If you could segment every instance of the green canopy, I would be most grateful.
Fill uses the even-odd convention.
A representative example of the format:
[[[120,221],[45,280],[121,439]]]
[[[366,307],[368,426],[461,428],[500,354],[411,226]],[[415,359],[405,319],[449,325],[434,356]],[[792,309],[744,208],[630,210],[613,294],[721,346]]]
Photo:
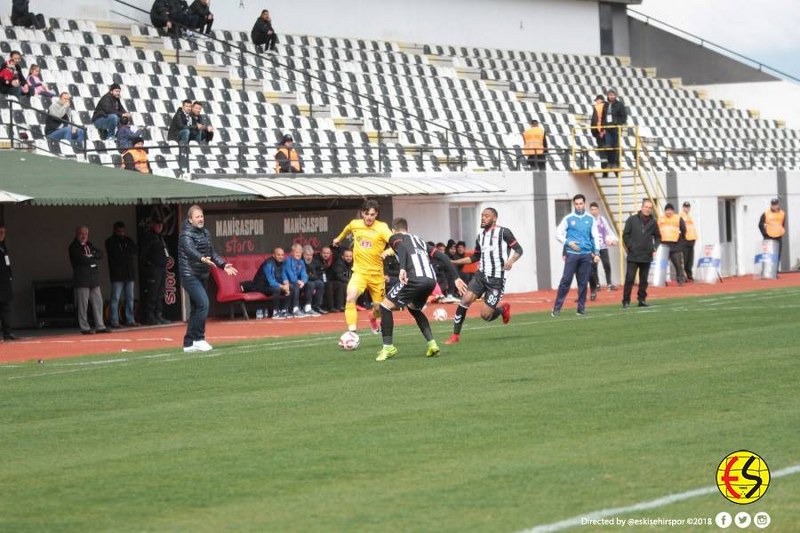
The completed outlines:
[[[30,197],[29,205],[65,206],[86,205],[128,205],[166,203],[221,202],[260,199],[257,195],[188,182],[182,180],[105,167],[98,165],[78,162],[16,150],[0,150],[0,190]]]

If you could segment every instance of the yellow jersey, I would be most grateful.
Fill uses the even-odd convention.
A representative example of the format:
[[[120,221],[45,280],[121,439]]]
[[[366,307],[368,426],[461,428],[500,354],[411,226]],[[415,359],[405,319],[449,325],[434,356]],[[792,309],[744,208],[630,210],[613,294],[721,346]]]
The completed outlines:
[[[383,277],[383,259],[381,255],[385,249],[392,234],[390,229],[386,223],[376,220],[371,226],[367,226],[361,219],[353,219],[335,239],[342,241],[348,234],[352,234],[354,243],[353,252],[353,272],[365,274],[376,274]]]

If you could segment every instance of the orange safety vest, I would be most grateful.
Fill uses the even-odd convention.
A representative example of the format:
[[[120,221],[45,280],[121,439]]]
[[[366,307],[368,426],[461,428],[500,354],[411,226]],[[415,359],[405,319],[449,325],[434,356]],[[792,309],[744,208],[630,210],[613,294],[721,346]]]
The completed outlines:
[[[530,128],[524,131],[523,136],[525,145],[522,153],[526,156],[537,154],[544,154],[544,144],[545,130],[541,125],[539,126]]]
[[[278,148],[276,155],[276,165],[275,169],[276,173],[281,173],[280,162],[277,158],[278,154],[282,153],[289,159],[291,167],[298,171],[302,170],[297,152],[294,148],[287,148],[286,146]]]
[[[681,212],[680,217],[684,220],[686,227],[685,239],[688,241],[697,241],[697,235],[693,219],[692,219],[691,215]]]
[[[148,162],[147,155],[143,149],[132,148],[125,151],[122,155],[123,159],[126,154],[130,154],[133,158],[134,162],[134,166],[137,171],[143,173],[149,173]],[[124,167],[124,161],[123,163],[123,169]]]
[[[668,217],[665,215],[661,215],[658,220],[658,224],[662,242],[678,242],[680,235],[680,217],[673,215],[672,217]]]
[[[768,209],[765,213],[765,229],[768,236],[775,239],[782,237],[785,233],[784,220],[785,222],[785,213],[782,209],[776,212],[772,211],[772,209]]]
[[[603,109],[605,105],[604,103],[595,103],[594,106],[597,118],[597,122],[594,124],[592,124],[594,130],[599,131],[601,135],[603,132],[602,127],[601,129],[602,123]]]

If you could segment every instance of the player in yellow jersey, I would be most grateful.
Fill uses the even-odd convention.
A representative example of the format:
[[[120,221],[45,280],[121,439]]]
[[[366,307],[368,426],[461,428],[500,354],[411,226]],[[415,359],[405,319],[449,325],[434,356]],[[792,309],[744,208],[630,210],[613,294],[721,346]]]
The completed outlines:
[[[380,304],[385,296],[385,282],[383,266],[383,258],[393,252],[387,246],[392,232],[386,223],[377,220],[379,204],[374,200],[366,200],[361,207],[361,219],[353,219],[332,242],[336,247],[348,234],[352,234],[354,263],[352,276],[347,286],[345,316],[349,331],[357,330],[357,317],[356,300],[365,290],[369,290],[373,307],[370,316],[370,323],[373,333],[379,334]]]

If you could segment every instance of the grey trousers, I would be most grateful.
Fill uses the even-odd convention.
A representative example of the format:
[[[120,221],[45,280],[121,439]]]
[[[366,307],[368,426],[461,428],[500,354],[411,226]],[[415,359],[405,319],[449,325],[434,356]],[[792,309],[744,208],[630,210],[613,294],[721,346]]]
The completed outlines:
[[[88,319],[88,307],[91,303],[93,314],[95,329],[104,329],[105,327],[103,320],[103,301],[100,286],[91,288],[74,288],[75,303],[77,310],[79,327],[83,332],[92,329],[89,324]]]

